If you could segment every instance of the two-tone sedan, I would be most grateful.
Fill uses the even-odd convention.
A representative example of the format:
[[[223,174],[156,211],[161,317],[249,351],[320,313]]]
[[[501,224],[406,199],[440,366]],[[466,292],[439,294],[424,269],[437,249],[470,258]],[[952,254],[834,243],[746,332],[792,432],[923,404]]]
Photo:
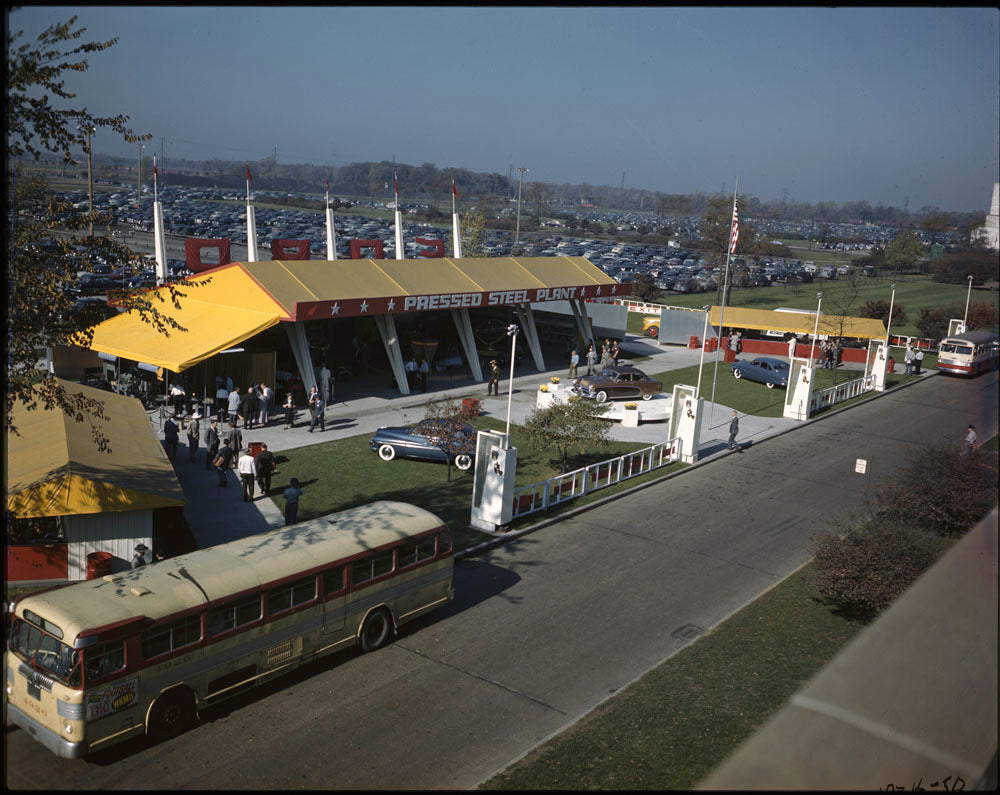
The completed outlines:
[[[737,379],[744,379],[765,384],[767,388],[772,389],[776,386],[787,389],[789,373],[789,364],[783,360],[772,357],[759,357],[752,360],[741,360],[734,363],[732,370],[733,376]]]
[[[425,419],[412,426],[400,427],[380,427],[370,441],[370,449],[378,454],[383,461],[391,461],[398,458],[446,463],[451,461],[460,471],[468,471],[472,466],[475,454],[477,436],[474,428],[466,423],[445,419]]]
[[[630,365],[606,368],[602,372],[575,379],[572,391],[577,395],[592,399],[600,404],[610,399],[629,399],[639,398],[647,401],[662,391],[662,383],[649,378],[644,372]]]

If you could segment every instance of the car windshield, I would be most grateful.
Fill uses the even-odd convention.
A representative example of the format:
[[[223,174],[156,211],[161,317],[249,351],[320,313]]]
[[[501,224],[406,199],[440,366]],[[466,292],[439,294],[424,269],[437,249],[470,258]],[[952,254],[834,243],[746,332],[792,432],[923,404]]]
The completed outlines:
[[[80,686],[81,677],[81,657],[79,652],[61,641],[25,620],[18,618],[10,642],[11,650],[15,652],[33,667],[51,675],[63,683],[73,686]]]

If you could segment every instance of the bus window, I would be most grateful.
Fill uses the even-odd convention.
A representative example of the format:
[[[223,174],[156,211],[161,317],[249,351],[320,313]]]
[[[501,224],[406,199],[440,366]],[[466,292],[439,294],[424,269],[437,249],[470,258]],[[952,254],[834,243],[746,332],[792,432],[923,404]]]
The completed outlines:
[[[323,573],[324,595],[329,596],[344,591],[344,566],[338,566]]]
[[[403,568],[434,557],[435,555],[435,538],[432,536],[415,541],[405,543],[400,545],[397,551],[399,568]]]
[[[261,618],[261,599],[259,593],[234,603],[221,605],[207,611],[206,618],[206,631],[209,636],[214,636],[242,626],[256,622]]]
[[[84,652],[84,661],[85,675],[88,686],[95,681],[120,671],[125,667],[125,642],[120,640],[103,643]]]
[[[142,634],[142,654],[146,660],[198,642],[201,637],[201,618],[199,614],[194,614],[169,623],[152,628]]]
[[[389,550],[366,556],[352,563],[352,583],[355,585],[372,580],[393,570],[393,550]]]
[[[316,598],[316,576],[310,576],[272,589],[268,592],[268,612],[272,615],[311,601]]]
[[[452,543],[450,534],[446,532],[438,533],[438,554],[444,554],[450,551],[452,547]]]

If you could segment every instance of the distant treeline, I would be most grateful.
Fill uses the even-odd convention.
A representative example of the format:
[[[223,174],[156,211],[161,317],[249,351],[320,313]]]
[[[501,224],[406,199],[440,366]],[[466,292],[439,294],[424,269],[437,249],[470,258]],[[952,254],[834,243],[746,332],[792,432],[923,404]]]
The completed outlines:
[[[398,181],[401,202],[426,202],[444,211],[450,207],[452,179],[466,209],[474,203],[496,205],[517,199],[518,185],[516,168],[513,174],[481,173],[459,168],[439,168],[429,162],[418,166],[386,161],[347,164],[339,167],[280,163],[269,157],[249,163],[255,189],[323,194],[328,178],[331,194],[391,202],[394,196],[394,172]],[[659,216],[702,216],[717,193],[674,194],[624,187],[558,184],[525,180],[522,191],[522,204],[527,212],[549,214],[553,208],[606,211],[649,212]],[[915,211],[864,201],[813,203],[783,200],[763,201],[751,195],[740,195],[741,214],[755,219],[785,221],[812,221],[816,223],[870,223],[901,228],[922,223],[932,216],[956,228],[982,222],[982,213],[953,212],[928,206]],[[166,158],[157,165],[161,184],[213,185],[226,188],[244,187],[246,163],[218,160],[196,161]],[[127,174],[136,170],[124,159],[94,154],[95,171]],[[151,158],[143,159],[143,177],[152,172]]]

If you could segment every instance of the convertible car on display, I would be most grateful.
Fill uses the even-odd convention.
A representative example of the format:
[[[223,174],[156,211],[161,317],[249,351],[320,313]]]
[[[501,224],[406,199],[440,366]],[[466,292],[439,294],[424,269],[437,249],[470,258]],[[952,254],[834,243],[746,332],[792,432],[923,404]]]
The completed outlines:
[[[789,364],[779,359],[770,357],[759,357],[752,360],[740,360],[733,365],[732,372],[736,379],[745,379],[765,384],[769,388],[779,387],[788,388]]]
[[[662,383],[651,379],[642,371],[630,365],[605,368],[599,373],[574,379],[572,391],[577,395],[596,400],[600,404],[609,399],[624,399],[640,397],[644,400],[648,400],[662,391]]]
[[[468,424],[452,420],[425,419],[412,426],[402,427],[380,427],[370,441],[370,449],[386,462],[397,458],[412,459],[445,463],[450,461],[460,470],[465,471],[471,468],[475,454],[477,436],[474,428]]]

